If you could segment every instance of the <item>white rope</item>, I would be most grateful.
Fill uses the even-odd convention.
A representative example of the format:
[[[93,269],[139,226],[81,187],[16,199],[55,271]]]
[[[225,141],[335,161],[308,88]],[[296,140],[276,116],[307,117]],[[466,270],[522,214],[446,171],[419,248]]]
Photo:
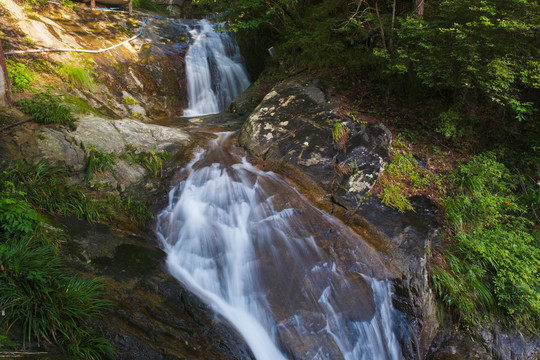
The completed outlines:
[[[96,54],[111,50],[118,47],[123,45],[135,39],[141,35],[144,27],[147,21],[152,18],[164,20],[171,20],[171,19],[152,16],[148,16],[143,22],[141,26],[140,30],[138,34],[120,43],[104,49],[95,50],[79,49],[69,49],[65,48],[55,49],[43,49],[25,50],[5,52],[4,55],[10,55],[30,53],[53,52],[69,52],[88,53],[92,53]]]

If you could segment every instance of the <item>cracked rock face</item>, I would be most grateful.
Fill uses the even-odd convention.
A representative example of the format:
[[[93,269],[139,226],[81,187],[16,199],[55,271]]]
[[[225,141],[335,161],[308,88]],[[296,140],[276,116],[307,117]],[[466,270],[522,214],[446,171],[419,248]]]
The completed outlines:
[[[273,169],[285,164],[294,166],[317,182],[341,204],[347,208],[353,208],[370,190],[388,160],[388,150],[392,136],[384,126],[377,124],[366,125],[339,118],[330,108],[326,95],[317,85],[316,81],[302,84],[292,81],[277,86],[268,94],[248,118],[241,130],[239,143]],[[341,140],[336,141],[333,137],[333,130],[336,123],[340,124],[346,131]]]
[[[174,157],[184,152],[192,143],[191,138],[182,130],[144,123],[129,119],[117,120],[109,120],[90,115],[80,116],[76,131],[69,131],[64,128],[52,126],[41,126],[31,123],[26,126],[17,127],[4,135],[2,147],[13,158],[20,156],[27,161],[36,163],[43,158],[47,158],[51,161],[57,161],[70,167],[74,174],[74,181],[80,181],[85,170],[85,155],[90,145],[98,151],[115,154],[115,176],[107,172],[95,177],[90,185],[124,191],[140,184],[145,179],[146,171],[141,165],[131,163],[121,157],[128,147],[138,152],[160,152],[167,151]]]

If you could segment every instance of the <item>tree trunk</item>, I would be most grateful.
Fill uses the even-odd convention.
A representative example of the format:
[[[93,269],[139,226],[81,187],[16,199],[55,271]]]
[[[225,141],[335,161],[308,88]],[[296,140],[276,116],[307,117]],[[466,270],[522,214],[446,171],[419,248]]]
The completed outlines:
[[[1,39],[0,41],[0,68],[1,66],[0,73],[0,106],[10,107],[12,102],[12,96],[10,82],[4,57],[4,54]]]
[[[414,7],[413,12],[415,14],[420,15],[418,16],[423,16],[424,10],[424,0],[413,0]]]
[[[95,0],[91,0],[90,5],[91,3],[91,9],[94,10],[95,10],[96,4],[95,5]]]

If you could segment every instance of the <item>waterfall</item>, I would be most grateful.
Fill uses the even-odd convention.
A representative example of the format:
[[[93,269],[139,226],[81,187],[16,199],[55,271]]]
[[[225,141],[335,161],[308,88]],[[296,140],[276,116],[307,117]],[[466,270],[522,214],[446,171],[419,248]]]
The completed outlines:
[[[167,265],[170,273],[232,324],[242,336],[258,360],[300,359],[391,360],[402,359],[401,350],[393,330],[396,316],[391,304],[389,282],[384,280],[376,280],[357,272],[346,269],[339,258],[333,257],[325,250],[330,233],[345,237],[355,236],[350,230],[335,219],[312,206],[308,201],[276,174],[259,170],[253,166],[232,146],[231,133],[221,133],[209,145],[208,149],[197,153],[194,158],[182,171],[184,180],[170,192],[168,206],[158,215],[156,232],[167,254]],[[364,261],[358,253],[358,261]]]
[[[227,32],[216,32],[210,22],[206,20],[200,20],[197,25],[190,30],[193,42],[188,51],[185,58],[186,73],[188,88],[188,108],[184,110],[184,116],[197,116],[215,113],[225,110],[236,96],[250,85],[249,80],[240,51],[233,37]]]

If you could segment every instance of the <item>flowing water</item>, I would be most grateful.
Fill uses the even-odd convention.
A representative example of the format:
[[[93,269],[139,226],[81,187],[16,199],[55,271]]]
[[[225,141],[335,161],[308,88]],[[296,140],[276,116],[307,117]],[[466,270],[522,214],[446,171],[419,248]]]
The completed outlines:
[[[369,249],[359,237],[337,220],[315,208],[290,185],[274,173],[259,170],[246,161],[242,152],[234,147],[234,137],[229,133],[220,133],[204,151],[199,151],[181,173],[183,180],[170,193],[169,205],[158,217],[157,231],[166,252],[168,269],[180,281],[232,324],[245,340],[258,360],[299,359],[402,359],[401,351],[394,331],[396,314],[391,305],[389,283],[363,275],[361,269],[367,269],[366,264],[378,264],[376,252]],[[345,256],[336,253],[341,246],[349,246]]]
[[[212,24],[206,20],[201,20],[190,31],[193,41],[185,57],[186,74],[188,86],[188,108],[184,110],[184,116],[196,116],[217,113],[226,109],[235,97],[249,86],[249,80],[240,51],[233,37],[228,32],[215,32]]]

